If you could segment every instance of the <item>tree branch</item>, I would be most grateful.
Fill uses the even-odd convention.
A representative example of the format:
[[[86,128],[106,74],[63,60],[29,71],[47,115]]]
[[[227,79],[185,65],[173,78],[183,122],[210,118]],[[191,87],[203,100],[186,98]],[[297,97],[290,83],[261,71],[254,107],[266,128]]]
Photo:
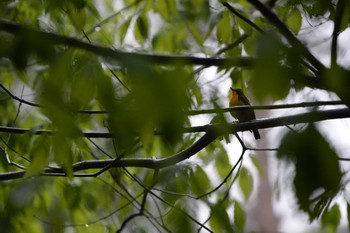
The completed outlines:
[[[260,11],[262,15],[266,17],[280,32],[289,42],[289,43],[303,55],[318,72],[325,69],[324,65],[299,41],[283,22],[279,19],[277,15],[270,10],[267,6],[258,0],[246,0],[253,5]]]
[[[140,53],[132,52],[127,52],[119,50],[114,50],[107,47],[104,47],[93,44],[87,43],[77,39],[59,35],[54,33],[38,31],[14,22],[4,20],[0,20],[0,31],[6,31],[16,35],[27,36],[29,35],[36,38],[40,38],[53,45],[64,45],[84,50],[103,57],[108,57],[120,62],[141,61],[147,64],[178,65],[194,65],[217,66],[224,66],[251,67],[254,59],[249,57],[225,58],[210,58],[190,56],[184,56]]]
[[[196,127],[187,128],[187,131],[194,132],[207,132],[190,147],[174,155],[161,159],[139,158],[124,158],[117,160],[112,159],[106,160],[87,160],[78,162],[72,165],[73,172],[88,170],[89,169],[101,169],[113,163],[113,167],[140,167],[154,169],[158,169],[174,165],[189,158],[197,153],[208,145],[214,140],[222,135],[227,134],[255,129],[271,128],[281,126],[315,122],[320,121],[333,119],[350,118],[350,109],[344,108],[345,109],[340,109],[317,111],[298,114],[289,116],[265,119],[242,123],[221,124],[207,125]],[[10,180],[24,177],[25,171],[12,172],[0,173],[0,180]],[[62,168],[47,168],[42,175],[51,176],[67,176]]]
[[[337,5],[336,8],[334,19],[334,26],[332,38],[331,49],[331,67],[335,67],[337,64],[337,42],[338,36],[340,29],[343,15],[346,5],[347,0],[339,0]]]
[[[264,105],[249,105],[230,107],[228,108],[214,109],[191,110],[184,113],[186,113],[186,115],[195,115],[206,114],[221,113],[235,111],[240,111],[248,109],[261,110],[273,110],[291,108],[308,107],[329,106],[340,105],[344,105],[346,104],[342,101],[319,101],[315,102],[304,102],[288,104],[284,104]]]
[[[268,109],[266,110],[273,109],[293,108],[298,107],[312,107],[326,105],[341,105],[345,104],[341,101],[321,101],[316,104],[312,102],[307,102],[292,104],[270,105],[253,105],[239,106],[227,108],[219,109],[214,109],[194,110],[186,112],[187,115],[212,114],[215,113],[221,113],[233,111],[240,111],[248,109]],[[25,128],[21,128],[4,126],[0,126],[0,132],[15,134],[25,134],[27,133],[33,135],[44,135],[51,136],[57,132],[54,130],[45,130]],[[115,134],[107,132],[81,132],[81,136],[88,138],[113,138]],[[208,128],[208,124],[203,126],[189,127],[184,128],[183,131],[185,133],[202,132],[207,132]],[[341,110],[336,109],[335,110],[319,111],[305,113],[303,114],[317,115],[319,114],[324,115],[328,111],[333,111],[337,112]],[[249,129],[240,130],[241,126],[246,124],[251,127],[252,122],[248,123],[236,123],[235,126],[237,126],[237,131],[244,131]],[[260,124],[265,122],[268,120],[257,120],[253,122],[257,122],[260,129]],[[290,118],[293,119],[298,116],[296,115],[293,116],[283,117],[288,119]],[[163,133],[155,130],[154,135],[160,135]],[[347,109],[343,109],[342,113],[346,115]],[[273,121],[280,118],[272,118],[269,120]],[[345,118],[340,116],[337,118]],[[232,133],[231,131],[226,133]],[[273,125],[270,127],[274,127]],[[347,115],[344,116],[347,117]]]
[[[54,130],[38,130],[26,128],[18,128],[14,127],[0,126],[0,132],[2,132],[14,134],[24,134],[28,133],[34,135],[44,135],[51,136],[57,132]],[[112,138],[114,135],[112,133],[104,132],[81,132],[82,136],[88,138]]]
[[[240,13],[235,9],[228,3],[226,2],[221,3],[231,12],[239,18],[255,29],[261,33],[264,33],[264,31],[257,25],[249,19]]]
[[[306,102],[288,104],[260,105],[255,105],[239,106],[227,108],[217,109],[192,110],[186,111],[185,114],[188,115],[213,114],[211,113],[222,113],[232,111],[239,111],[249,109],[261,110],[264,109],[268,110],[275,109],[295,108],[298,107],[311,107],[331,105],[345,105],[344,101],[337,100],[339,101],[328,101]],[[12,99],[24,104],[26,104],[35,107],[44,108],[45,106],[36,103],[30,102],[11,93],[7,88],[0,84],[0,88],[4,90]],[[92,114],[106,114],[109,113],[105,110],[76,110],[77,113]]]

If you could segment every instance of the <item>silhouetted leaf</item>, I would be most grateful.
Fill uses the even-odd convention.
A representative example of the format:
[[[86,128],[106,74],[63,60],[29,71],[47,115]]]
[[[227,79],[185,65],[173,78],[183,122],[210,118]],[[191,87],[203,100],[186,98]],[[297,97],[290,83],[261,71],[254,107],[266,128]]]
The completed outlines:
[[[229,12],[226,11],[222,13],[222,16],[220,20],[217,25],[217,33],[216,31],[217,38],[220,43],[228,43],[232,42],[232,26],[230,17]]]
[[[252,90],[257,99],[262,100],[269,97],[275,100],[282,99],[288,95],[290,86],[292,74],[286,67],[282,65],[281,59],[284,46],[278,37],[272,33],[267,33],[262,36],[258,41],[257,54],[257,58],[254,71],[254,74],[251,80],[251,84]]]
[[[340,170],[337,155],[320,133],[311,124],[305,130],[298,134],[294,132],[289,133],[282,139],[278,156],[294,163],[296,170],[296,174],[294,178],[294,183],[297,200],[300,208],[308,213],[311,219],[319,217],[323,210],[332,199],[335,193],[339,190],[342,174]],[[315,193],[318,191],[323,191],[315,200]]]

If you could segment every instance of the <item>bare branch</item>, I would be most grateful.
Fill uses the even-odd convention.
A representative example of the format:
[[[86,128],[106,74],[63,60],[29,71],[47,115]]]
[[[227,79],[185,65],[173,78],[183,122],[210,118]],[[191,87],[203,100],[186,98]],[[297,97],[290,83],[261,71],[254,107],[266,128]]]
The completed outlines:
[[[224,66],[251,67],[252,63],[254,59],[249,57],[225,58],[210,58],[190,56],[152,54],[131,52],[127,52],[119,50],[114,50],[109,48],[88,43],[82,41],[71,37],[62,36],[54,33],[38,31],[14,22],[4,20],[0,20],[0,31],[6,31],[18,35],[29,35],[44,39],[46,41],[52,45],[64,45],[84,50],[95,54],[101,56],[110,58],[120,62],[134,62],[141,61],[147,64],[177,65],[194,65],[217,66]]]
[[[350,117],[350,111],[347,107],[342,109],[335,109],[329,110],[315,111],[304,113],[288,116],[257,120],[249,122],[225,124],[215,124],[191,127],[185,127],[183,130],[184,133],[204,132],[212,131],[215,132],[219,132],[227,134],[255,129],[268,128],[293,124],[306,123],[326,120],[333,119],[337,119],[346,118]],[[27,128],[18,128],[14,127],[0,126],[0,132],[3,132],[15,134],[22,134],[29,133],[33,135],[41,135],[45,134],[51,136],[57,131],[51,130],[35,130]],[[115,136],[113,133],[103,132],[81,132],[82,137],[91,138],[112,138]],[[237,107],[224,109],[226,111],[249,108],[253,107],[253,109],[261,107],[258,106],[241,106]],[[155,130],[155,135],[160,135],[163,133]],[[209,133],[214,135],[214,137],[220,136],[222,135],[215,135],[218,133]],[[212,110],[207,110],[206,114],[207,113],[213,113]]]
[[[259,110],[273,110],[280,109],[306,107],[313,107],[330,105],[344,105],[346,104],[342,101],[318,101],[316,102],[306,102],[287,104],[262,105],[252,105],[238,106],[226,108],[216,109],[210,109],[194,110],[190,110],[186,112],[185,111],[186,115],[195,115],[206,114],[221,113],[234,111],[238,111],[250,109]]]
[[[227,133],[232,133],[246,131],[254,129],[270,128],[274,127],[290,125],[305,123],[309,123],[326,120],[336,119],[349,118],[350,116],[350,109],[346,108],[338,109],[315,111],[287,116],[265,119],[261,119],[253,121],[241,123],[236,123],[224,124],[215,124],[184,128],[184,132],[188,133],[199,132],[206,132],[208,129],[208,127],[212,127],[212,130],[219,131],[224,134]]]

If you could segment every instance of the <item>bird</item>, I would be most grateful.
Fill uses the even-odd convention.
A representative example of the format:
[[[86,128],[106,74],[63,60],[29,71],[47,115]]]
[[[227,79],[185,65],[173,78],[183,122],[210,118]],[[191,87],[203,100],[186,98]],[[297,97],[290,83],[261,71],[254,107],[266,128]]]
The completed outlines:
[[[250,105],[250,103],[247,97],[246,97],[241,89],[237,89],[231,88],[231,95],[230,99],[229,104],[230,107],[248,105]],[[257,119],[256,118],[255,114],[253,109],[243,109],[245,110],[231,111],[230,113],[234,118],[238,119],[239,122],[245,122],[253,120]],[[258,130],[257,129],[253,129],[252,131],[256,140],[260,139],[261,138]]]

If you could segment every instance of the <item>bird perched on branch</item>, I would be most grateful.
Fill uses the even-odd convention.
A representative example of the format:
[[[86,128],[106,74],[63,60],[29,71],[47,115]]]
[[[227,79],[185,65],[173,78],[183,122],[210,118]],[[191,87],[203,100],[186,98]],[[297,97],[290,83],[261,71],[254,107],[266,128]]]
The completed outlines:
[[[237,89],[231,88],[231,95],[229,105],[231,107],[237,106],[250,105],[249,101],[241,89]],[[249,121],[254,120],[256,119],[255,114],[253,109],[243,109],[245,110],[231,111],[230,113],[234,118],[238,119],[239,122],[245,122]],[[253,129],[252,131],[256,140],[260,139],[260,135],[257,129]]]

